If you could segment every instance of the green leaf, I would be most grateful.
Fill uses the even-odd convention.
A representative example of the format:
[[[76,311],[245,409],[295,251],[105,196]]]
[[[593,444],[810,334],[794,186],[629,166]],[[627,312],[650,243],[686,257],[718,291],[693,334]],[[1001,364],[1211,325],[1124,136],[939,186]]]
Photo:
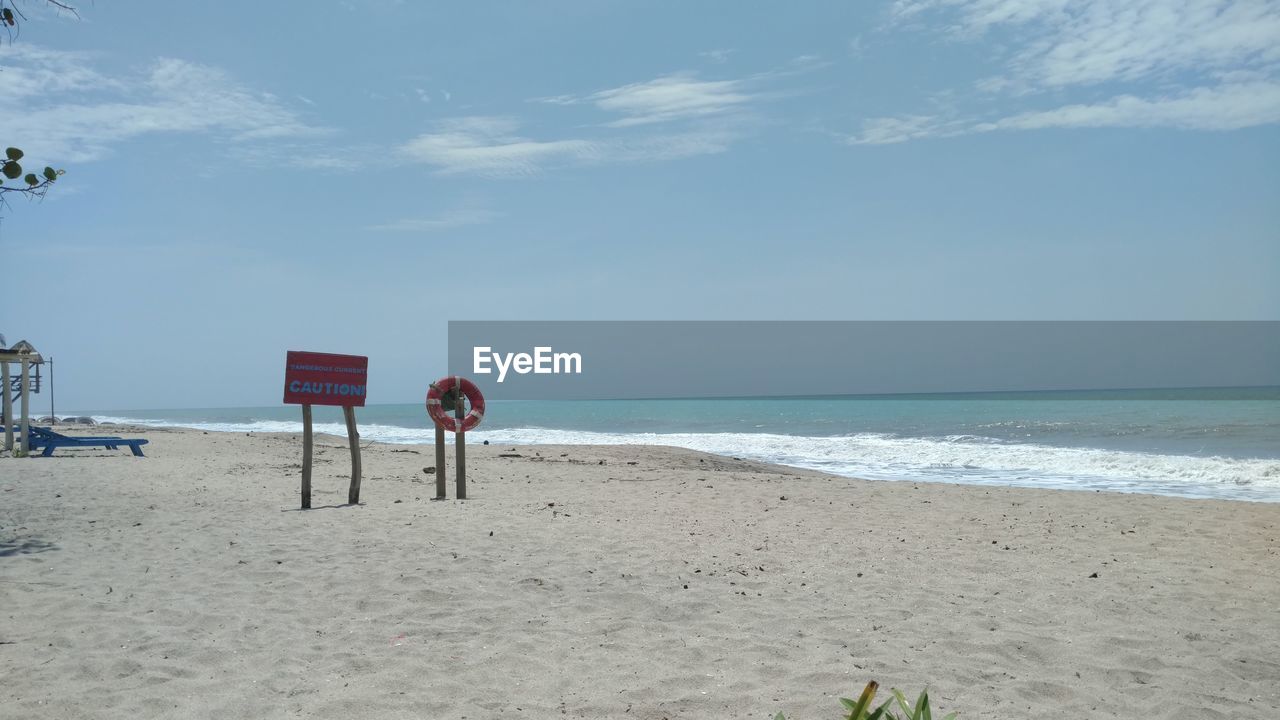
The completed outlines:
[[[6,155],[9,160],[17,161],[21,159],[24,155],[23,151],[14,147],[10,147],[6,149]]]
[[[43,173],[44,178],[51,182],[56,180],[58,176],[57,171],[52,168],[48,166],[44,168]]]
[[[894,696],[899,706],[909,720],[912,716],[912,710],[910,705],[908,704],[904,695],[901,691],[895,688],[890,691]]]
[[[865,720],[868,708],[878,688],[878,682],[872,681],[867,684],[859,698],[850,711],[849,720]]]
[[[852,711],[856,707],[856,703],[852,700],[847,698],[840,698],[840,701],[846,710]]]
[[[34,186],[39,184],[40,182],[39,178],[34,174],[27,174],[24,179],[29,185]]]
[[[870,714],[866,716],[866,720],[879,720],[883,717],[886,720],[891,720],[891,716],[886,714],[893,700],[886,700],[882,705],[877,708]]]
[[[778,712],[776,716],[775,716],[773,720],[787,720],[782,712]]]
[[[18,179],[22,174],[22,168],[20,164],[13,161],[4,163],[2,172],[6,178],[13,179]]]
[[[0,15],[3,19],[4,22],[11,26],[15,24],[14,16],[12,10],[8,8],[4,8]]]
[[[922,691],[917,703],[916,710],[916,720],[931,720],[931,713],[926,689]]]

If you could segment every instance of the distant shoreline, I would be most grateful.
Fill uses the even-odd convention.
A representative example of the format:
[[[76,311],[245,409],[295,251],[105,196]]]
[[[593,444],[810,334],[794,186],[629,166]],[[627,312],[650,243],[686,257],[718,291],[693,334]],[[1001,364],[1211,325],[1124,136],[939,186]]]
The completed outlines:
[[[934,482],[980,487],[1017,487],[1091,492],[1095,491],[1237,501],[1280,503],[1280,459],[1262,458],[1241,459],[1136,453],[1083,448],[1058,448],[1029,445],[1011,445],[883,437],[798,437],[745,433],[620,433],[574,432],[532,428],[492,431],[482,428],[469,434],[471,444],[561,445],[584,447],[610,447],[661,446],[707,452],[724,457],[741,458],[795,470],[811,470],[838,477],[895,482]],[[202,423],[184,424],[124,422],[113,425],[143,432],[152,428],[227,433],[299,434],[302,426],[296,420],[227,425]],[[429,445],[435,432],[429,428],[385,426],[362,415],[360,427],[363,442],[393,445]],[[337,418],[318,419],[315,431],[345,438],[346,428]],[[1042,470],[1016,469],[1038,462]]]

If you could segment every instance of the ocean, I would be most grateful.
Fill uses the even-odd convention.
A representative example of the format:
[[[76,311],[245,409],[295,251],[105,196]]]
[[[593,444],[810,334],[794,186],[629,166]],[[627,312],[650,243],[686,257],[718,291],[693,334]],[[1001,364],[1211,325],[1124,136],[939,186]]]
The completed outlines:
[[[490,401],[483,423],[467,440],[500,444],[661,444],[875,480],[932,482],[1149,493],[1187,497],[1280,502],[1280,388],[1203,389],[1040,392],[881,396],[573,401]],[[271,407],[84,412],[99,421],[185,427],[228,432],[301,432],[300,410],[296,405]],[[367,406],[356,411],[363,442],[431,443],[434,433],[422,403]],[[316,431],[346,435],[338,408],[316,407]]]

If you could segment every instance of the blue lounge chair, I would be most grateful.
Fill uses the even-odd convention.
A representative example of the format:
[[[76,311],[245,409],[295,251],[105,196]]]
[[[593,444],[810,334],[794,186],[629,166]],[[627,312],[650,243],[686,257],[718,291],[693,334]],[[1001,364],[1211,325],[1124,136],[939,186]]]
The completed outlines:
[[[94,437],[74,436],[66,436],[49,429],[36,426],[30,426],[28,443],[31,450],[43,449],[41,455],[45,457],[52,456],[54,450],[60,447],[104,447],[111,450],[117,449],[121,446],[128,446],[134,455],[142,458],[143,454],[140,446],[149,442],[145,439],[126,439],[118,437],[98,436]]]

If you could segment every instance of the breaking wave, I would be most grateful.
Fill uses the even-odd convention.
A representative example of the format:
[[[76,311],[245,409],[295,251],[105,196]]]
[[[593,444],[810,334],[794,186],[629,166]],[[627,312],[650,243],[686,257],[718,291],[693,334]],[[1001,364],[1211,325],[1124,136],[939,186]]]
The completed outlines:
[[[529,427],[472,431],[467,438],[499,444],[609,445],[664,445],[821,471],[842,476],[883,480],[928,481],[1064,489],[1154,493],[1174,496],[1280,502],[1280,460],[1161,454],[1010,442],[973,435],[934,437],[909,437],[872,433],[817,437],[756,433],[610,433]],[[180,426],[219,432],[301,432],[301,422],[261,421],[230,423],[198,422],[95,416],[96,421],[151,426]],[[434,441],[434,429],[363,423],[360,428],[362,440],[396,444],[428,444]],[[345,427],[339,423],[316,423],[316,432],[345,436]]]

